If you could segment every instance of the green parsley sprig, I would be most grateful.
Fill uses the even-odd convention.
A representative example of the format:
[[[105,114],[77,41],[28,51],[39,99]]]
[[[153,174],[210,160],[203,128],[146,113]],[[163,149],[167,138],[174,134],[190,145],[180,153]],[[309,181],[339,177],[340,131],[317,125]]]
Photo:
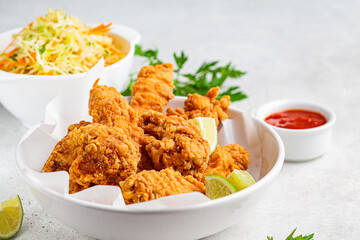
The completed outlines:
[[[312,237],[314,237],[314,233],[309,235],[304,236],[300,235],[294,238],[293,236],[295,232],[297,229],[295,228],[292,232],[285,240],[311,240],[315,239]],[[267,240],[274,240],[273,237],[271,237],[267,236]]]
[[[180,54],[173,53],[175,65],[174,74],[175,72],[174,81],[174,94],[177,96],[187,96],[188,93],[196,93],[204,95],[212,88],[218,86],[222,86],[229,78],[234,79],[238,79],[246,73],[235,68],[231,62],[225,65],[220,65],[218,61],[205,62],[199,67],[195,73],[183,73],[184,64],[188,61],[188,57],[182,50]],[[135,45],[135,55],[146,59],[147,64],[151,65],[162,64],[163,62],[158,57],[158,49],[152,50],[154,49],[143,50],[140,45]],[[248,97],[241,91],[239,86],[232,86],[220,92],[217,99],[219,99],[224,95],[229,95],[232,102],[239,101]],[[131,96],[132,85],[135,83],[137,73],[132,73],[130,76],[130,83],[126,90],[122,92],[122,95],[127,96]]]

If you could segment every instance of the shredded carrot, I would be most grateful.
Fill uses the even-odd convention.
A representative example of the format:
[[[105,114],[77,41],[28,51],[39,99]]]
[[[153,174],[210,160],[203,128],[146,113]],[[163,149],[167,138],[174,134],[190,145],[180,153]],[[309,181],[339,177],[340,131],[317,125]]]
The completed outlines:
[[[18,64],[21,66],[26,66],[27,64],[26,59],[27,58],[23,57],[18,60]]]
[[[13,37],[13,39],[7,47],[3,50],[2,54],[5,54],[10,47],[11,45],[12,47],[12,45],[15,41],[18,36],[22,33],[24,29],[23,29]]]
[[[48,61],[50,62],[54,62],[57,56],[54,54],[52,54],[49,59]]]
[[[5,55],[8,57],[11,57],[18,49],[19,48],[16,48],[14,49]]]
[[[102,24],[100,24],[100,25],[89,30],[88,30],[87,34],[102,34],[107,32],[110,31],[111,28],[109,27],[113,24],[111,23],[110,23],[106,25]]]

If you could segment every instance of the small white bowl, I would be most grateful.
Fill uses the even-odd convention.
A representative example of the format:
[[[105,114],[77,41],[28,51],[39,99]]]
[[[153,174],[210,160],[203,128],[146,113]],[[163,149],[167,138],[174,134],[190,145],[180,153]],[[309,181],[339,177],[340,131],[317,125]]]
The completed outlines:
[[[336,120],[336,116],[333,110],[328,107],[321,104],[313,103],[307,101],[289,100],[277,100],[265,104],[258,108],[256,115],[259,119],[265,122],[264,119],[271,114],[281,111],[292,109],[297,109],[308,110],[322,114],[326,118],[327,122],[323,125],[317,127],[305,129],[290,129],[282,128],[270,125],[280,136],[284,144],[285,150],[285,160],[290,161],[305,161],[314,159],[324,154],[329,148],[331,141],[332,128]]]
[[[44,119],[45,105],[62,92],[69,88],[74,88],[82,79],[85,73],[47,76],[41,75],[15,74],[0,70],[0,100],[3,106],[26,126],[30,126]],[[127,55],[119,61],[105,68],[104,75],[101,79],[106,79],[106,84],[116,87],[120,91],[125,90],[129,81],[129,72],[133,61],[135,46],[140,40],[140,34],[135,30],[129,27],[120,25],[113,25],[109,34],[113,39],[115,44]],[[17,33],[22,29],[18,28],[4,33],[0,35],[0,52],[11,42],[13,34]]]
[[[243,190],[225,197],[210,201],[184,206],[152,209],[128,208],[116,208],[111,206],[82,201],[57,192],[36,181],[34,177],[34,172],[38,173],[42,166],[38,166],[38,169],[31,169],[27,163],[32,156],[31,152],[50,144],[40,140],[35,142],[31,142],[31,146],[25,147],[26,138],[34,132],[36,126],[29,130],[23,137],[18,146],[16,154],[16,162],[21,174],[30,188],[32,192],[43,208],[60,221],[72,228],[89,236],[101,239],[131,239],[135,240],[146,239],[170,239],[175,240],[198,239],[221,231],[237,223],[241,220],[246,220],[246,216],[257,204],[262,198],[273,180],[280,171],[284,160],[284,149],[281,139],[271,127],[252,116],[249,123],[257,130],[251,135],[244,135],[245,122],[243,111],[230,106],[228,111],[229,119],[233,119],[237,123],[227,125],[229,128],[227,132],[237,141],[231,143],[237,143],[249,149],[246,142],[256,139],[260,142],[253,147],[261,151],[258,155],[253,152],[249,151],[251,157],[249,171],[258,180],[255,184]],[[168,104],[173,108],[182,106],[186,97],[176,97]],[[24,146],[27,151],[20,151]],[[48,155],[44,156],[45,161]],[[38,158],[38,162],[43,161]],[[223,130],[226,128],[224,123]]]

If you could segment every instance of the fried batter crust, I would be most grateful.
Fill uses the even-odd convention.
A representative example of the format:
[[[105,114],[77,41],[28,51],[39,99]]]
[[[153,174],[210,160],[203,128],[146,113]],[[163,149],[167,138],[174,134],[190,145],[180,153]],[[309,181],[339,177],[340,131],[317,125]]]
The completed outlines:
[[[231,145],[218,146],[214,152],[210,155],[210,159],[208,163],[208,166],[206,170],[206,175],[212,174],[216,174],[221,176],[226,177],[235,169],[242,170],[246,170],[249,165],[249,154],[247,150],[241,146],[237,144],[229,144]]]
[[[171,168],[167,168],[160,171],[151,170],[145,171],[145,170],[129,177],[125,181],[121,181],[119,184],[126,204],[130,204],[142,202],[157,199],[162,197],[167,196],[191,192],[197,191],[203,193],[205,192],[204,184],[191,176],[182,176],[179,172],[175,171]]]
[[[132,91],[132,96],[130,103],[131,107],[140,112],[143,111],[152,110],[162,112],[169,101],[174,98],[173,89],[174,88],[173,81],[173,64],[159,64],[161,65],[149,66],[144,66],[139,73],[136,82],[133,86]]]
[[[210,149],[208,142],[199,135],[198,130],[194,125],[179,117],[173,116],[168,117],[161,113],[149,110],[141,115],[141,126],[146,134],[144,140],[145,148],[152,160],[155,168],[159,170],[170,167],[184,175],[191,175],[203,181],[205,168],[209,159]]]
[[[93,117],[93,122],[98,123],[105,124],[105,125],[118,127],[124,130],[125,133],[132,137],[135,141],[139,143],[143,135],[143,130],[138,126],[139,116],[137,112],[132,108],[130,106],[127,101],[115,88],[106,86],[99,86],[97,80],[90,92],[89,105],[89,115]]]
[[[43,168],[44,172],[64,171],[68,171],[70,176],[70,194],[97,184],[116,185],[120,181],[137,172],[137,166],[140,160],[139,146],[128,135],[124,134],[122,129],[115,127],[109,127],[104,124],[88,124],[81,126],[83,124],[73,125],[68,133],[55,147]]]
[[[188,94],[188,98],[185,100],[184,107],[185,112],[182,109],[178,108],[174,110],[170,107],[168,108],[166,113],[168,116],[173,115],[179,116],[185,119],[192,119],[198,117],[211,117],[215,119],[217,127],[221,121],[219,120],[224,120],[228,118],[228,116],[225,111],[229,108],[231,102],[229,96],[224,96],[219,100],[216,99],[220,89],[219,87],[214,87],[216,88],[211,88],[208,92],[206,96],[202,96],[196,93],[192,94]]]

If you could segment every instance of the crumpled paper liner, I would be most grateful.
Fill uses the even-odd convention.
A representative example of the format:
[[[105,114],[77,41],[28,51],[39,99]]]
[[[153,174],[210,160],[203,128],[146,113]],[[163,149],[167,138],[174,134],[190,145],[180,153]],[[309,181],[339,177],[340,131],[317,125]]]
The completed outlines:
[[[77,123],[82,120],[92,121],[88,113],[88,106],[89,92],[94,82],[101,74],[104,69],[103,61],[101,61],[91,70],[87,74],[86,81],[84,80],[82,86],[71,89],[52,100],[46,107],[46,114],[44,122],[33,128],[26,133],[19,144],[16,155],[20,164],[20,170],[37,185],[65,195],[68,198],[72,198],[97,204],[103,204],[112,206],[115,208],[128,208],[145,209],[177,207],[195,204],[210,201],[205,195],[197,192],[183,194],[166,197],[151,201],[126,206],[123,199],[120,188],[116,186],[108,186],[98,185],[74,194],[69,194],[69,175],[66,171],[47,173],[42,172],[42,168],[50,155],[54,147],[59,140],[67,134],[67,128],[70,124]],[[233,143],[237,143],[243,146],[249,151],[250,157],[250,163],[249,172],[257,179],[261,178],[261,173],[255,169],[261,169],[259,157],[261,159],[261,143],[249,111],[239,114],[238,112],[229,110],[229,118],[221,123],[219,130],[218,141],[219,145],[225,145]],[[169,103],[172,108],[179,107],[183,107],[183,102],[174,100]]]

